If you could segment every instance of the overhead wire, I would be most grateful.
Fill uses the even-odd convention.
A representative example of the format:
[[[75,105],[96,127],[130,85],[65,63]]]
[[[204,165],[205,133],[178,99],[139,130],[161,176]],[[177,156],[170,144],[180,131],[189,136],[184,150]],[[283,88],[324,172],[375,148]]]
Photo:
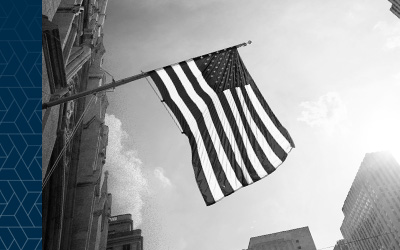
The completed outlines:
[[[146,80],[158,98],[161,102],[161,104],[162,102],[165,109],[166,109],[171,118],[174,122],[177,127],[182,134],[183,132],[183,130],[182,129],[176,120],[172,115],[170,109],[168,108],[167,107],[164,100],[161,97],[155,89],[150,82],[146,76],[145,78]],[[143,71],[140,72],[144,73]]]
[[[394,234],[396,232],[387,232],[377,235],[375,235],[368,237],[355,240],[351,241],[346,241],[345,243],[341,244],[339,244],[340,246],[347,245],[351,243],[359,242],[362,241],[378,237],[383,236],[390,234]],[[336,243],[335,245],[327,247],[319,248],[316,250],[322,250],[332,248],[336,246]]]
[[[93,95],[85,109],[75,126],[71,134],[67,139],[64,146],[58,156],[56,160],[50,169],[43,181],[42,188],[42,192],[45,187],[52,175],[52,174],[56,168],[62,156],[66,150],[69,144],[69,143],[73,137],[83,119],[84,116],[88,110],[91,105],[93,100],[96,96],[96,94],[93,94]]]

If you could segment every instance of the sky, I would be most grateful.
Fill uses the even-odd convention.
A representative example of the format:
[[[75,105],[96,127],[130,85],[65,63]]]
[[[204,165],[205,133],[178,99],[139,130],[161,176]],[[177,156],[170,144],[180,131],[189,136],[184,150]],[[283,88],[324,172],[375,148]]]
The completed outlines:
[[[110,0],[107,9],[107,16],[104,27],[104,42],[106,50],[103,67],[117,80],[251,40],[253,44],[238,49],[243,61],[273,111],[291,135],[296,145],[284,163],[270,176],[235,193],[210,207],[206,206],[196,184],[191,163],[191,154],[188,140],[180,131],[146,80],[142,79],[117,88],[108,94],[109,105],[105,122],[110,128],[105,169],[109,171],[109,192],[113,194],[112,215],[132,213],[135,228],[143,229],[144,249],[159,250],[237,250],[246,249],[251,237],[308,226],[318,249],[333,246],[341,238],[340,227],[343,219],[342,206],[357,171],[366,153],[390,149],[400,160],[400,120],[399,116],[400,98],[400,20],[389,11],[391,5],[389,1],[357,0],[305,0],[301,1],[241,0],[206,0],[200,1],[168,0]]]

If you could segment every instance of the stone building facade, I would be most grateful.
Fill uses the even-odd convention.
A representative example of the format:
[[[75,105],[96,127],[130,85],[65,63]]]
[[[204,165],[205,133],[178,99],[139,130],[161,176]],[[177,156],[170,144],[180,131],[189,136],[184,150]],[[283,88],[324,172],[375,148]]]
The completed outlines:
[[[141,235],[141,230],[139,229],[133,230],[133,222],[130,214],[120,215],[114,216],[109,219],[109,227],[107,245],[107,250],[143,250],[143,238]]]
[[[106,109],[108,105],[106,93],[101,93],[96,96],[90,96],[65,103],[43,110],[42,117],[42,148],[43,210],[42,214],[43,238],[43,249],[106,249],[108,230],[108,220],[111,215],[111,208],[112,198],[107,189],[107,181],[108,173],[102,174],[106,158],[106,151],[108,140],[108,128],[104,123]],[[42,46],[43,52],[42,61],[43,65],[42,72],[43,103],[68,95],[91,89],[105,84],[106,76],[101,67],[105,51],[103,43],[103,30],[108,0],[42,0]]]
[[[344,239],[348,242],[354,242],[348,245],[350,250],[372,250],[381,249],[400,250],[400,166],[389,152],[378,152],[366,154],[353,182],[345,201],[342,210],[345,216],[340,229]]]
[[[308,227],[299,228],[270,234],[250,238],[249,246],[247,250],[296,250],[300,249],[307,250],[317,250],[310,231]]]

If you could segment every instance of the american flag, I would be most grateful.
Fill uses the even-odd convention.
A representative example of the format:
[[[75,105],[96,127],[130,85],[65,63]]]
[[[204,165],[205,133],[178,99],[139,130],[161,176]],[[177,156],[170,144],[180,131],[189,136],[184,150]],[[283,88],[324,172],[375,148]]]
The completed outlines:
[[[207,206],[211,205],[241,188],[255,182],[272,173],[286,158],[294,144],[287,130],[282,126],[269,107],[251,77],[241,59],[236,48],[210,54],[156,70],[149,73],[160,92],[163,100],[172,112],[179,123],[184,134],[188,137],[192,152],[192,162],[196,181]]]

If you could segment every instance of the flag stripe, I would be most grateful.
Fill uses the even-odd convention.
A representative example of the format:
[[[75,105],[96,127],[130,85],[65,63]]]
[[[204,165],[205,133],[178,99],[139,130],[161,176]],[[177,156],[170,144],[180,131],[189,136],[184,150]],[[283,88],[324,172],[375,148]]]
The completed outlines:
[[[230,90],[227,90],[223,92],[223,94],[227,101],[229,106],[232,110],[233,116],[237,123],[238,129],[241,136],[244,141],[244,146],[247,151],[248,155],[249,153],[249,158],[258,176],[261,178],[267,175],[267,173],[264,168],[259,156],[258,155],[259,148],[255,147],[254,142],[254,136],[250,138],[245,127],[246,126],[246,122],[242,120],[240,113]]]
[[[268,174],[272,173],[275,169],[266,155],[263,149],[260,145],[257,139],[257,134],[254,133],[251,128],[249,122],[246,117],[243,110],[243,105],[247,105],[245,103],[241,102],[239,98],[237,93],[236,88],[235,89],[231,89],[227,92],[232,96],[233,99],[240,116],[244,126],[244,129],[257,156],[262,166]]]
[[[212,145],[212,141],[211,136],[216,136],[213,134],[209,134],[204,123],[204,119],[197,107],[189,97],[174,71],[171,67],[165,67],[165,71],[164,69],[157,71],[167,88],[173,100],[181,110],[187,121],[192,132],[196,139],[197,144],[200,145],[199,155],[203,162],[207,162],[206,178],[211,180],[215,178],[217,182],[218,187],[211,187],[211,190],[221,190],[224,196],[231,194],[233,190],[223,170],[218,158],[218,155],[215,149]]]
[[[292,147],[289,140],[286,139],[272,121],[270,117],[267,112],[268,112],[269,108],[267,107],[262,106],[255,94],[253,90],[253,86],[247,85],[245,87],[247,91],[248,97],[251,101],[252,105],[256,111],[257,112],[254,112],[263,122],[266,131],[273,136],[274,140],[275,141],[279,144],[281,149],[282,149],[286,152],[286,156],[288,152],[289,153]]]
[[[242,90],[246,91],[245,90],[245,88],[236,88],[236,92],[240,102],[244,104],[241,105],[243,112],[249,124],[252,131],[256,137],[258,142],[259,142],[261,147],[266,155],[270,163],[275,167],[279,166],[282,162],[273,151],[270,146],[268,142],[261,131],[260,130],[258,126],[251,115],[249,110],[248,107],[249,103],[246,102],[243,96],[243,94]]]
[[[197,82],[190,82],[186,75],[183,71],[180,65],[176,65],[172,67],[176,76],[178,76],[179,80],[174,82],[182,84],[188,96],[188,102],[196,104],[198,109],[193,108],[193,111],[197,113],[198,111],[199,118],[196,120],[199,124],[200,129],[206,128],[210,135],[212,141],[212,145],[218,154],[218,158],[222,168],[233,190],[236,190],[242,187],[242,185],[236,177],[235,171],[233,170],[232,163],[237,165],[235,159],[231,157],[228,159],[226,152],[230,148],[228,143],[224,143],[225,147],[224,148],[219,136],[225,136],[221,135],[224,131],[219,130],[219,134],[215,127],[220,124],[218,117],[214,115],[212,119],[210,112],[211,106],[215,112],[215,109],[212,104],[207,105],[204,101],[196,92],[193,87]],[[171,72],[170,76],[175,77]],[[240,172],[242,171],[238,169]]]
[[[252,79],[248,71],[238,53],[236,53],[237,57],[236,58],[238,66],[242,69],[243,73],[249,78],[249,87],[245,87],[252,90],[255,95],[250,98],[257,97],[253,100],[258,100],[261,105],[268,115],[262,118],[270,118],[263,121],[268,124],[270,120],[275,126],[267,127],[272,129],[271,133],[273,134],[275,138],[286,152],[290,152],[291,148],[295,147],[294,143],[286,129],[282,126],[272,111],[262,95],[257,86]],[[283,142],[280,138],[282,135],[290,145],[289,149]],[[275,128],[279,131],[278,133],[274,132]],[[283,144],[279,143],[282,141]]]
[[[270,119],[275,126],[279,131],[279,135],[280,133],[290,144],[290,148],[285,152],[290,152],[291,148],[292,148],[296,147],[291,137],[285,128],[284,128],[276,117],[263,97],[255,83],[252,81],[250,84],[255,95],[260,104],[263,106]],[[278,141],[280,141],[279,138]]]
[[[266,127],[265,120],[265,116],[263,121],[258,114],[265,113],[264,109],[259,105],[253,103],[253,102],[258,103],[258,99],[252,99],[248,96],[252,95],[248,92],[252,92],[251,86],[247,85],[245,87],[241,87],[240,91],[248,110],[252,120],[256,123],[257,129],[261,132],[267,143],[273,152],[279,159],[280,163],[279,164],[285,160],[288,154],[283,150],[281,146],[275,139],[268,129]],[[272,121],[270,125],[274,126]],[[274,129],[279,132],[276,128]],[[274,164],[275,168],[277,166]]]
[[[195,177],[199,188],[207,205],[213,204],[224,196],[221,191],[215,177],[214,173],[211,173],[212,169],[209,160],[201,156],[204,152],[204,147],[202,148],[200,144],[198,144],[192,132],[192,129],[187,122],[185,117],[180,110],[175,102],[173,101],[165,84],[159,75],[159,72],[155,72],[150,73],[152,78],[164,99],[165,102],[174,114],[180,124],[182,128],[184,133],[188,136],[189,140],[192,150],[192,165],[193,163]]]
[[[235,139],[239,149],[238,149],[245,163],[245,166],[253,182],[260,180],[260,175],[265,175],[265,172],[257,158],[252,147],[250,145],[247,135],[244,130],[240,117],[235,110],[234,103],[232,99],[233,106],[229,103],[224,93],[217,96],[218,97],[226,115],[231,128],[232,128]],[[256,167],[261,170],[263,171],[256,171]]]
[[[151,71],[153,72],[150,72],[151,77],[159,90],[161,95],[163,99],[162,102],[165,102],[170,110],[172,111],[174,115],[182,129],[183,133],[186,134],[190,131],[190,128],[181,111],[173,100],[172,100],[167,88],[166,87],[162,80],[159,76],[156,71]]]
[[[220,102],[219,98],[206,82],[194,61],[190,59],[188,62],[181,65],[184,72],[188,77],[197,93],[206,102],[211,114],[216,114],[211,116],[216,127],[221,141],[225,145],[224,149],[225,149],[237,178],[243,186],[250,184],[254,181],[253,180],[250,175],[242,158],[241,153],[236,143],[235,137],[232,131],[231,127]]]

